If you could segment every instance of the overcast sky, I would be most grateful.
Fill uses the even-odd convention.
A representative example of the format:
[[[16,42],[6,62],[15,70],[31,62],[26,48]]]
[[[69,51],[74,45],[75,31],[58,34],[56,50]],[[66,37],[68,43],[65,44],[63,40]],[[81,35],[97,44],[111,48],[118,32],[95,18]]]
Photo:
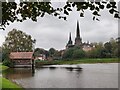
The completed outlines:
[[[104,42],[109,41],[110,37],[117,38],[118,34],[118,23],[117,19],[114,19],[112,15],[111,16],[107,10],[105,10],[101,12],[101,14],[100,21],[93,21],[92,18],[92,13],[91,15],[90,11],[86,11],[85,16],[84,18],[80,18],[78,12],[74,11],[69,14],[71,15],[67,17],[67,21],[62,20],[52,16],[46,15],[42,18],[40,17],[38,18],[38,22],[34,22],[30,20],[25,21],[21,23],[16,22],[11,24],[8,26],[7,27],[5,31],[0,30],[0,47],[5,40],[5,36],[7,36],[7,33],[13,29],[14,28],[21,30],[27,34],[31,35],[35,40],[36,38],[36,43],[35,47],[43,48],[48,50],[48,49],[52,47],[56,49],[64,49],[68,41],[68,36],[70,31],[72,34],[72,39],[74,44],[77,20],[79,21],[80,33],[83,42],[88,42],[86,41],[95,42]],[[62,6],[61,5],[60,1],[59,3],[54,3],[55,5],[60,6]]]

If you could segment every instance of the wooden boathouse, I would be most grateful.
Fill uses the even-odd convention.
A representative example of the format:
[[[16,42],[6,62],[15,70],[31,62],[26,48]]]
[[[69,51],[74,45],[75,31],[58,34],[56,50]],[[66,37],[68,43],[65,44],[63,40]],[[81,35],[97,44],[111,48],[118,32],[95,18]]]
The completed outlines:
[[[10,55],[10,59],[12,63],[13,61],[14,67],[30,67],[34,66],[34,61],[33,52],[11,52]]]

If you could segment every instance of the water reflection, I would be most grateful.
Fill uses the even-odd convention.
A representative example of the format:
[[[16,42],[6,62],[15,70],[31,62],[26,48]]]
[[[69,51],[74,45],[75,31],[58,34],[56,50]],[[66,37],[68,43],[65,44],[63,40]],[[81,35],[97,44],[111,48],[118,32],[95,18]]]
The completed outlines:
[[[78,71],[78,72],[82,70],[82,68],[78,66],[76,67],[64,67],[69,71]]]
[[[22,87],[27,88],[117,88],[118,86],[118,68],[117,64],[85,64],[81,65],[82,64],[78,65],[52,65],[44,66],[40,68],[35,68],[35,69],[33,72],[31,68],[15,68],[9,69],[5,71],[3,71],[3,76],[9,79],[14,81],[22,86]]]
[[[35,74],[35,67],[32,67],[32,76],[36,75]]]
[[[30,68],[10,68],[2,72],[2,75],[7,78],[16,79],[18,79],[23,78],[21,79],[25,78],[28,78],[33,76],[34,74],[33,70]]]

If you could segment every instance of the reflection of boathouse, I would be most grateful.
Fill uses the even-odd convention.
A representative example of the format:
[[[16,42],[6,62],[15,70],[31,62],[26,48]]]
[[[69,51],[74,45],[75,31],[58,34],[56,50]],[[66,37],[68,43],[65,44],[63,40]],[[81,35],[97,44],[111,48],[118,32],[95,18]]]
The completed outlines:
[[[33,56],[33,52],[11,52],[10,55],[10,59],[14,64],[15,65],[31,65],[32,64],[32,60],[34,60]]]
[[[22,78],[20,79],[28,78],[33,76],[32,69],[30,68],[10,68],[8,69],[4,71],[3,71],[2,75],[6,78],[11,79],[18,79]]]

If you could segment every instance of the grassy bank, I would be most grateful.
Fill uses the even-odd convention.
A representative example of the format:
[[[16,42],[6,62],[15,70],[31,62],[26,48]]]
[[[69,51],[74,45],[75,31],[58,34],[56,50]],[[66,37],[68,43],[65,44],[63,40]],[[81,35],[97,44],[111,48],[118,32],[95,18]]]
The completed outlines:
[[[23,88],[22,88],[18,85],[6,79],[1,76],[0,77],[0,87],[2,87],[2,90],[23,90]],[[10,67],[5,66],[1,64],[0,65],[0,71],[8,69]]]
[[[0,65],[0,71],[3,70],[5,70],[9,68],[10,67],[5,66],[1,64]]]
[[[0,77],[0,85],[2,85],[2,90],[24,90],[19,86],[6,79],[2,77]]]
[[[36,61],[36,66],[43,65],[50,65],[59,64],[57,65],[66,64],[79,64],[92,63],[116,63],[120,62],[120,60],[117,59],[119,58],[101,58],[103,59],[99,58],[95,59],[96,58],[92,59],[86,59],[72,60],[61,60],[47,61],[38,61],[40,60]]]

